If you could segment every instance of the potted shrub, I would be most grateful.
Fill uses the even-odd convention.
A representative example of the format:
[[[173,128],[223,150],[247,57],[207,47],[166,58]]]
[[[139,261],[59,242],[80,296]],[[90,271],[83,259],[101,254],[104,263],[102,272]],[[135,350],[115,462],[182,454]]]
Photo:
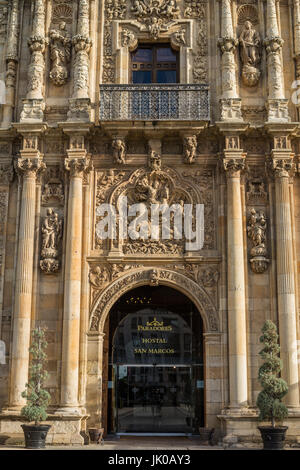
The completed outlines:
[[[267,320],[262,329],[262,335],[259,341],[265,345],[259,354],[264,361],[263,365],[259,368],[259,373],[258,377],[263,390],[259,394],[257,398],[257,405],[260,411],[259,421],[270,421],[271,426],[258,426],[263,440],[264,448],[269,450],[282,449],[284,446],[285,434],[288,426],[276,426],[276,422],[282,422],[288,415],[288,411],[286,407],[281,401],[286,394],[288,390],[287,384],[279,375],[282,368],[282,364],[279,356],[280,348],[278,344],[278,337],[276,325],[272,321]]]
[[[32,331],[32,343],[30,348],[31,358],[29,369],[29,381],[26,385],[26,389],[21,395],[27,399],[27,404],[21,409],[21,416],[35,424],[23,424],[22,427],[24,432],[26,448],[44,448],[47,434],[51,426],[49,425],[39,424],[47,419],[47,415],[46,410],[50,400],[50,395],[47,391],[43,389],[43,386],[48,374],[44,369],[44,365],[46,360],[46,355],[45,351],[47,344],[45,337],[45,329],[38,327]]]

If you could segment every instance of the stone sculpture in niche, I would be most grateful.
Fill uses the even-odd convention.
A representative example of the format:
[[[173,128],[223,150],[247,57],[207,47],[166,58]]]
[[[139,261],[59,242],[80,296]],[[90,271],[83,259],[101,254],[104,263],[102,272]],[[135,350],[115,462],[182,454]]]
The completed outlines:
[[[42,234],[42,244],[40,266],[41,270],[47,273],[54,273],[58,271],[60,264],[58,258],[59,247],[59,243],[62,237],[62,219],[59,219],[58,215],[51,207],[47,211],[47,215],[44,219],[41,230]]]
[[[250,240],[252,244],[252,248],[250,252],[251,256],[250,263],[252,271],[256,273],[262,273],[268,268],[269,260],[265,258],[267,254],[266,245],[266,234],[267,224],[265,215],[263,211],[257,212],[253,207],[250,211],[247,228],[247,233]]]
[[[242,71],[242,79],[244,84],[249,87],[252,87],[257,85],[259,81],[261,73],[258,67],[261,59],[260,52],[261,42],[259,33],[255,29],[250,21],[245,21],[242,31],[239,38],[240,50],[240,55],[243,66]]]
[[[61,86],[65,84],[68,78],[68,71],[67,64],[69,63],[71,54],[71,39],[66,29],[66,22],[61,22],[58,30],[51,30],[50,33],[51,44],[50,45],[50,55],[52,63],[52,67],[50,73],[50,80],[57,86]]]

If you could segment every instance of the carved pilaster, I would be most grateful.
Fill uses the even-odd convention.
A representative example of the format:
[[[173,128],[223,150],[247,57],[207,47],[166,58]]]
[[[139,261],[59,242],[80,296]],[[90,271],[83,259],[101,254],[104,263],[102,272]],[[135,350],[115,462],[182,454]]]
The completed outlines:
[[[294,56],[296,64],[296,77],[298,81],[300,78],[300,1],[298,0],[294,0],[294,9],[293,7],[294,15],[294,20],[293,24],[294,30]]]
[[[268,70],[268,100],[267,104],[268,116],[268,121],[271,122],[277,121],[282,122],[286,122],[290,120],[288,114],[288,100],[285,99],[283,79],[283,70],[281,53],[284,40],[279,36],[277,12],[276,9],[276,0],[267,0],[267,36],[264,42],[267,54]]]
[[[28,40],[28,45],[31,53],[31,57],[28,72],[28,89],[26,99],[22,102],[24,103],[22,112],[20,118],[20,122],[29,121],[43,121],[43,113],[45,106],[43,95],[44,82],[45,64],[44,55],[46,42],[45,35],[45,0],[36,0],[34,8],[32,32],[30,37]]]
[[[13,115],[13,110],[15,98],[16,77],[17,73],[18,59],[18,48],[19,26],[19,0],[13,0],[11,8],[10,21],[8,27],[7,47],[6,58],[6,74],[5,78],[6,90],[6,102],[4,107],[3,116],[3,121],[2,126],[5,127],[12,121]]]
[[[89,0],[79,0],[78,19],[77,34],[73,38],[73,43],[75,52],[74,73],[74,87],[73,96],[70,100],[69,105],[68,120],[75,121],[73,120],[89,121],[90,119],[89,79],[89,54],[92,42],[89,36]]]
[[[221,59],[222,81],[222,97],[220,102],[221,106],[221,120],[224,121],[229,120],[240,121],[242,120],[241,107],[241,101],[238,97],[237,92],[235,52],[238,42],[234,35],[231,8],[231,0],[221,0],[221,32],[222,36],[218,41],[218,45],[221,51],[222,56]]]

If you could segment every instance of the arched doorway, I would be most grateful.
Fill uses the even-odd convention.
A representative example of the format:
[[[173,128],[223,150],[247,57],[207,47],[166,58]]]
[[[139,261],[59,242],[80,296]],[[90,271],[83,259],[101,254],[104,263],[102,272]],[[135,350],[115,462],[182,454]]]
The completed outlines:
[[[107,432],[121,434],[153,434],[190,434],[197,431],[197,426],[204,426],[203,322],[198,310],[192,302],[182,293],[168,286],[149,286],[145,285],[126,292],[113,306],[107,318],[105,328],[109,340],[107,353],[104,357],[107,367],[108,376],[107,387]]]

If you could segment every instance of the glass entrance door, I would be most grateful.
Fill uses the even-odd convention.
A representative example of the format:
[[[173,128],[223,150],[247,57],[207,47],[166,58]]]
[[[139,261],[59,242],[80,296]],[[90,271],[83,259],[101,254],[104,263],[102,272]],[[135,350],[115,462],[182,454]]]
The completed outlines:
[[[177,366],[145,366],[119,365],[114,367],[115,376],[116,404],[116,430],[120,433],[179,433],[191,433],[193,429],[193,414],[194,406],[192,402],[194,394],[190,388],[193,382],[192,373],[192,367],[183,365]]]
[[[159,433],[184,434],[197,432],[198,426],[204,426],[204,380],[203,357],[203,327],[200,314],[189,300],[179,292],[165,286],[142,286],[128,293],[117,302],[109,317],[109,335],[110,339],[108,370],[108,430],[113,433]]]

